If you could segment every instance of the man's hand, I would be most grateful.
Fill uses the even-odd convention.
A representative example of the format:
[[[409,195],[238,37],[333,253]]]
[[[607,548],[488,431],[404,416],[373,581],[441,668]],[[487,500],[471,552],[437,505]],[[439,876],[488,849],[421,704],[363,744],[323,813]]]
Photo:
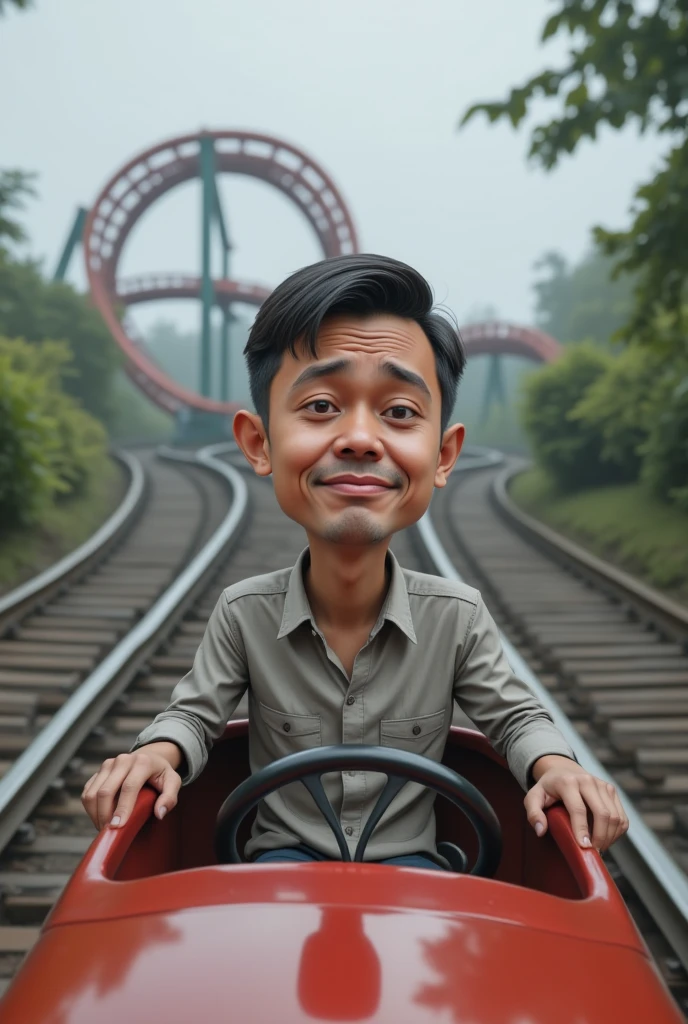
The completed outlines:
[[[176,805],[178,792],[181,786],[181,778],[175,769],[181,764],[183,757],[181,750],[172,742],[159,742],[146,745],[130,754],[120,754],[116,758],[105,760],[99,771],[88,780],[82,793],[82,802],[93,823],[100,830],[107,826],[120,827],[126,822],[134,807],[140,791],[147,782],[161,794],[155,804],[154,813],[160,820]]]
[[[544,835],[547,829],[547,820],[543,810],[560,801],[564,804],[570,816],[573,831],[580,845],[584,847],[593,847],[602,853],[627,831],[629,823],[614,786],[589,774],[575,761],[559,755],[547,755],[537,760],[531,770],[536,782],[524,799],[528,820],[539,836]],[[588,813],[592,814],[593,826],[591,839],[588,823]]]

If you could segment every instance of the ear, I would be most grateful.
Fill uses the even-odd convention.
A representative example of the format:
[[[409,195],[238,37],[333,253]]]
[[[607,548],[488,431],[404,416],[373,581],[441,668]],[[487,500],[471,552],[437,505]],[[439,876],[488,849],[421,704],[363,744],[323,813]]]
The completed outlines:
[[[461,451],[465,435],[465,428],[463,424],[455,424],[446,430],[443,436],[436,469],[434,484],[436,488],[444,487]]]
[[[241,409],[235,414],[233,422],[233,431],[235,439],[242,452],[256,474],[260,476],[268,476],[272,473],[269,441],[261,418],[256,414]]]

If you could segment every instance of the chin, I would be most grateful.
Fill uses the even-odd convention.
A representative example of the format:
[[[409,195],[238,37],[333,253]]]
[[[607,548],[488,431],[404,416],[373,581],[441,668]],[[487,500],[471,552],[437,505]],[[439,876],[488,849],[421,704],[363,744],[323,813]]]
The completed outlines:
[[[327,523],[321,533],[321,537],[330,542],[348,545],[363,546],[378,544],[387,539],[393,531],[375,519],[367,511],[356,509],[349,509],[341,515]]]

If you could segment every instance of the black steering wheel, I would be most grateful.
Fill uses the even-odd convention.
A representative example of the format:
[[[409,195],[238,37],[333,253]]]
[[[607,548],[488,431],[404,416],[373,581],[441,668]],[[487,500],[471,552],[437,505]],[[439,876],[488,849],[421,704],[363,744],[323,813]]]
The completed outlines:
[[[367,821],[356,848],[353,861],[361,862],[373,831],[394,798],[408,782],[418,783],[445,797],[460,809],[470,821],[478,837],[478,855],[470,874],[492,878],[500,861],[502,848],[500,824],[492,807],[485,797],[466,779],[445,766],[420,755],[394,748],[350,744],[315,748],[289,755],[273,762],[241,783],[225,800],[217,816],[215,842],[218,863],[243,863],[237,848],[237,832],[245,816],[265,797],[291,783],[299,781],[306,787],[333,832],[343,861],[352,860],[340,823],[322,785],[321,777],[326,773],[357,770],[377,772],[387,775],[387,781]]]

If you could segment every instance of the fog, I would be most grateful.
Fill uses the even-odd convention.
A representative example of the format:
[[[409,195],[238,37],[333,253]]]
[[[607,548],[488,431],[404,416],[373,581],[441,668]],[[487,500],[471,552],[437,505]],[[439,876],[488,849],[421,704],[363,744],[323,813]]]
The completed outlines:
[[[332,175],[353,213],[363,248],[409,261],[428,276],[438,297],[465,323],[491,304],[503,318],[523,323],[533,322],[532,264],[544,251],[557,248],[574,261],[586,252],[592,224],[624,225],[634,186],[653,168],[662,143],[637,137],[635,131],[605,132],[550,175],[527,165],[528,133],[480,120],[457,132],[459,117],[474,100],[495,99],[565,53],[565,38],[539,48],[537,38],[552,5],[545,0],[424,0],[347,0],[347,4],[307,0],[252,0],[241,5],[220,0],[59,0],[38,0],[30,12],[9,11],[0,21],[1,165],[37,171],[39,196],[25,214],[31,249],[53,271],[77,205],[89,205],[110,175],[136,153],[165,138],[202,128],[245,128],[275,134],[306,150]],[[274,286],[290,271],[320,256],[312,232],[288,201],[258,182],[227,175],[221,188],[233,238],[232,275]],[[162,199],[137,226],[124,251],[122,272],[198,271],[200,259],[200,188],[193,182]],[[143,327],[162,316],[186,326],[198,324],[197,308],[159,304],[135,311]],[[74,284],[85,283],[80,254],[69,272]]]

